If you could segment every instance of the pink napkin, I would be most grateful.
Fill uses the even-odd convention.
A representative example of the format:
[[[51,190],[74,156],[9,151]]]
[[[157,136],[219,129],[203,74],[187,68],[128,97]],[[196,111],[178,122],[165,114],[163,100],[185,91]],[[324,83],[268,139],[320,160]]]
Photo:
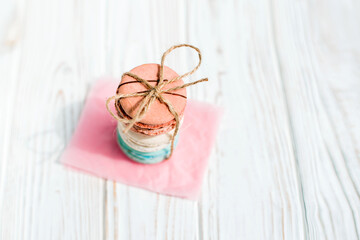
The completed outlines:
[[[96,83],[89,95],[75,132],[60,161],[66,165],[97,176],[160,193],[195,200],[199,197],[204,173],[208,164],[208,159],[214,143],[222,112],[218,107],[197,101],[189,100],[187,105],[181,130],[178,145],[171,159],[154,165],[147,165],[134,162],[125,155],[117,145],[116,136],[116,122],[107,111],[105,105],[106,99],[114,94],[119,81],[112,79],[103,79]]]

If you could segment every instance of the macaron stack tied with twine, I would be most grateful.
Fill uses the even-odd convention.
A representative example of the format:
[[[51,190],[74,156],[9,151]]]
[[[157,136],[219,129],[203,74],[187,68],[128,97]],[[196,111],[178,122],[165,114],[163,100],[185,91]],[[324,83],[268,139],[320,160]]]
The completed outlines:
[[[122,78],[115,95],[107,99],[106,104],[107,109],[112,116],[118,121],[117,132],[117,140],[120,147],[125,154],[131,159],[139,163],[150,164],[158,163],[171,158],[177,144],[179,137],[179,131],[184,115],[187,99],[186,87],[209,80],[205,78],[189,83],[185,83],[182,79],[192,74],[200,67],[201,61],[201,54],[199,49],[191,45],[185,44],[179,44],[171,47],[164,53],[161,60],[161,64],[143,64],[123,74]],[[195,50],[198,54],[199,61],[196,67],[192,70],[182,75],[178,75],[175,71],[164,65],[165,59],[168,54],[174,50],[182,47],[187,47]],[[116,114],[108,107],[111,101],[115,101]]]

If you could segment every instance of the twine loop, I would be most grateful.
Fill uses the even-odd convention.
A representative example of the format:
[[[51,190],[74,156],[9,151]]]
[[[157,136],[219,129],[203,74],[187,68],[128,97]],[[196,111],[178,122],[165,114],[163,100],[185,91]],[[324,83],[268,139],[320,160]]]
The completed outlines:
[[[173,46],[163,53],[160,66],[159,78],[154,86],[151,85],[148,80],[142,78],[130,72],[126,72],[122,75],[122,79],[125,76],[129,76],[133,78],[138,82],[144,85],[147,90],[143,91],[126,94],[117,94],[107,99],[106,103],[106,107],[109,113],[118,121],[127,125],[123,131],[126,132],[130,130],[133,126],[143,118],[153,102],[157,99],[162,103],[166,105],[170,113],[173,115],[176,122],[174,133],[171,137],[171,149],[169,154],[166,159],[169,159],[173,154],[175,138],[179,130],[180,121],[179,116],[170,102],[162,96],[162,93],[170,93],[173,91],[191,86],[201,82],[209,81],[205,78],[199,80],[164,90],[165,86],[173,82],[188,76],[194,73],[200,67],[201,61],[201,53],[199,49],[191,45],[187,44],[181,44],[179,45],[175,45]],[[167,55],[174,50],[182,47],[188,47],[194,49],[198,54],[199,61],[196,67],[190,71],[184,74],[174,78],[167,81],[164,80],[163,72],[164,68],[164,63]],[[115,99],[115,108],[119,111],[119,109],[120,99],[134,97],[142,96],[143,98],[140,103],[138,110],[135,115],[135,116],[128,120],[124,115],[124,117],[120,117],[112,112],[108,104]]]

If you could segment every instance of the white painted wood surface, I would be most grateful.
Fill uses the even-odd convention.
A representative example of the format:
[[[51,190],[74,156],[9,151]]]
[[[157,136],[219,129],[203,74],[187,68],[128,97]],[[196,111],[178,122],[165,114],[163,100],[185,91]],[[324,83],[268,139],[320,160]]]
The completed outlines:
[[[2,0],[0,8],[9,15],[1,17],[0,93],[0,239],[272,239],[359,239],[360,233],[360,16],[360,1],[314,0],[168,1],[121,1],[19,0],[12,11],[13,1]],[[193,79],[208,75],[210,83],[189,88],[190,97],[225,106],[226,112],[205,180],[201,199],[196,202],[161,195],[66,169],[58,163],[58,159],[73,133],[89,90],[98,77],[108,75],[120,77],[123,72],[144,62],[159,62],[161,53],[171,45],[185,42],[198,46],[204,54],[204,63]],[[188,52],[179,50],[176,56],[171,56],[168,64],[180,73],[190,68],[196,59]]]

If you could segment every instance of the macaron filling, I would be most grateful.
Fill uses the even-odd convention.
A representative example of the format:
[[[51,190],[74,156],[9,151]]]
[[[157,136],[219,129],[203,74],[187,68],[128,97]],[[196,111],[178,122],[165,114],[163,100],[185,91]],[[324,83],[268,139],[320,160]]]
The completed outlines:
[[[171,139],[173,132],[174,134],[174,130],[171,131],[166,133],[154,136],[147,135],[132,131],[130,131],[124,132],[125,126],[124,124],[119,122],[117,128],[117,130],[119,133],[124,142],[129,146],[134,149],[143,152],[153,152],[167,147],[171,143]],[[181,127],[182,122],[181,120],[180,125]]]
[[[126,144],[124,140],[119,132],[119,130],[117,130],[117,140],[118,144],[123,151],[128,157],[137,162],[145,164],[153,164],[158,163],[166,159],[167,157],[170,153],[170,143],[168,146],[157,151],[149,152],[142,152],[135,149]],[[177,136],[174,143],[176,147],[178,140],[179,136]]]

